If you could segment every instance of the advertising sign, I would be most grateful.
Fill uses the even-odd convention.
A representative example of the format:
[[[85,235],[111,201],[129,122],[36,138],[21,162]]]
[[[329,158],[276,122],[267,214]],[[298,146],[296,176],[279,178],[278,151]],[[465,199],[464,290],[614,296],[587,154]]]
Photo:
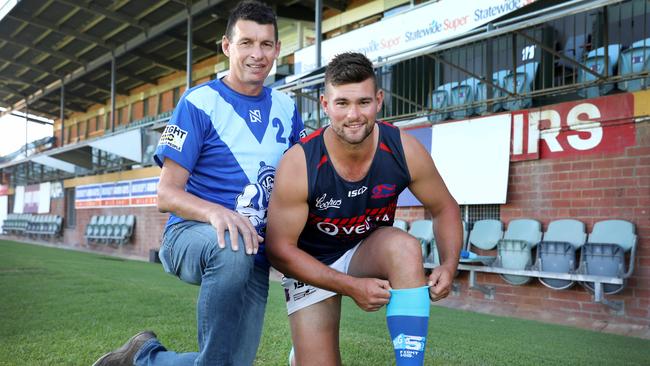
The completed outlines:
[[[537,0],[476,0],[469,2],[464,2],[461,7],[457,1],[445,0],[418,7],[386,19],[324,41],[321,45],[321,65],[325,65],[336,54],[348,51],[355,51],[363,53],[371,60],[375,61],[380,58],[432,45],[448,39],[454,38],[532,3]],[[315,46],[310,46],[295,52],[295,74],[302,74],[316,69]]]
[[[75,188],[75,208],[79,209],[88,208],[115,207],[140,206],[153,206],[157,204],[157,188],[159,177],[98,184],[79,186]]]

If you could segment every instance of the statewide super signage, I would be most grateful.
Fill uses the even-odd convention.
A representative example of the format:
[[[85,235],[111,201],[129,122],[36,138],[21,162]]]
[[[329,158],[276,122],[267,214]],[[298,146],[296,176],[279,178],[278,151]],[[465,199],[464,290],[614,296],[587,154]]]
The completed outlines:
[[[325,41],[321,43],[321,65],[325,65],[334,56],[339,53],[349,51],[355,51],[363,53],[371,60],[377,60],[381,57],[397,54],[435,44],[460,35],[490,22],[536,1],[537,0],[476,0],[459,5],[456,1],[444,0],[416,8]],[[295,71],[297,75],[316,69],[315,45],[301,49],[295,53]]]
[[[117,207],[134,206],[154,206],[157,202],[157,187],[159,179],[158,177],[151,178],[87,185],[75,187],[75,208],[79,209],[86,208]]]

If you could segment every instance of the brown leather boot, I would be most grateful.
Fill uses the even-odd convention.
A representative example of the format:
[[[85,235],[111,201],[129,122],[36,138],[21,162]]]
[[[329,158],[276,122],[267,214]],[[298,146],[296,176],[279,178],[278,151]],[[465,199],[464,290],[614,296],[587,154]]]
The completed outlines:
[[[156,335],[151,331],[143,331],[134,336],[121,347],[104,355],[95,362],[92,366],[132,366],[135,354],[138,352],[145,342],[156,337]]]

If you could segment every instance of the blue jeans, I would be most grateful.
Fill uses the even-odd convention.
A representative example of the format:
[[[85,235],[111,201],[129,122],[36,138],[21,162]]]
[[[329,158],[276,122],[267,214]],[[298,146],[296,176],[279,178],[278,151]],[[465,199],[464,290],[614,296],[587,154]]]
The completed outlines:
[[[152,366],[165,365],[253,365],[261,335],[268,290],[269,269],[254,264],[254,256],[246,255],[243,244],[243,238],[239,236],[240,250],[232,251],[228,232],[226,232],[226,246],[223,250],[217,246],[216,231],[211,225],[194,221],[185,221],[168,227],[164,233],[163,242],[159,255],[165,271],[178,277],[183,281],[200,286],[197,304],[197,316],[199,352],[179,353],[167,351],[156,338],[145,343],[135,357],[135,364]]]

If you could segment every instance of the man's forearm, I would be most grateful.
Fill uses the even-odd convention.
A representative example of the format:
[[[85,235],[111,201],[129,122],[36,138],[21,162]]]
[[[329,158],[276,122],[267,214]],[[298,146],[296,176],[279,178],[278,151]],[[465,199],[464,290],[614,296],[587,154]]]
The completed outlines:
[[[222,206],[205,200],[183,190],[177,190],[163,189],[158,191],[158,207],[160,212],[169,212],[177,216],[187,220],[191,220],[210,223],[210,213]]]
[[[441,265],[457,267],[463,238],[462,223],[460,219],[460,213],[457,205],[453,205],[446,209],[442,210],[440,214],[435,217],[434,225],[435,231],[436,244],[440,257]]]

